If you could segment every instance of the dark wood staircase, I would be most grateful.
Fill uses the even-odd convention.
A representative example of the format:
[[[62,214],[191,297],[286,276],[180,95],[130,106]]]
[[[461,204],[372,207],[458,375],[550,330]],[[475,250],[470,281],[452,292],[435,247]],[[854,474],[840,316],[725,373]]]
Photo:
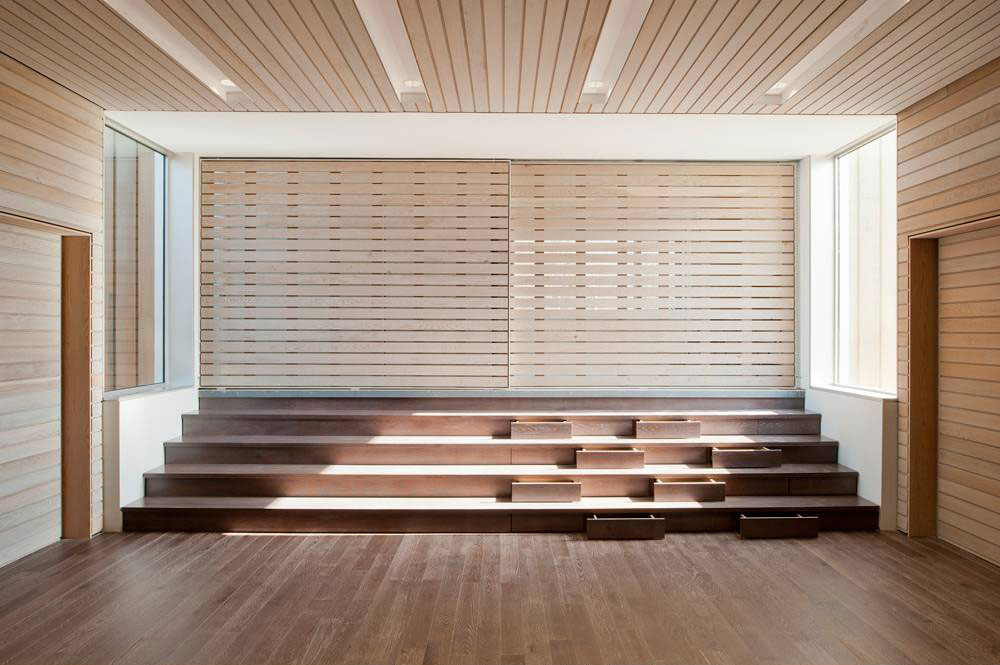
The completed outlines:
[[[733,530],[750,521],[759,536],[763,524],[774,522],[782,532],[798,532],[784,525],[799,519],[811,529],[877,529],[878,507],[857,496],[857,472],[837,464],[837,442],[820,435],[820,415],[803,410],[801,400],[786,398],[577,398],[373,399],[205,397],[198,412],[183,415],[183,436],[165,443],[165,465],[145,474],[146,498],[123,508],[125,530],[305,532],[444,532],[591,531],[595,537],[610,537],[621,524],[621,534],[668,531]],[[754,516],[783,517],[789,520],[752,520]],[[510,438],[514,422],[522,438]],[[648,438],[673,432],[679,438]]]

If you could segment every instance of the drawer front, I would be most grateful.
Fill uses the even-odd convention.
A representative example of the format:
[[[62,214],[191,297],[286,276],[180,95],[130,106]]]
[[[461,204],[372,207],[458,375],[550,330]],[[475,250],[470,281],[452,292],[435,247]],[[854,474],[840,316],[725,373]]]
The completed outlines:
[[[700,421],[684,420],[666,420],[662,421],[650,420],[636,420],[635,425],[635,438],[692,438],[700,436],[701,426]]]
[[[604,516],[596,515],[587,519],[586,526],[588,539],[663,539],[665,532],[665,518],[648,515],[638,514],[632,515]]]
[[[652,484],[654,501],[696,501],[700,502],[723,501],[726,496],[726,483],[717,481],[686,481],[654,480]]]
[[[576,451],[576,468],[599,469],[611,469],[642,468],[645,464],[645,456],[643,450],[631,449],[582,449]]]
[[[511,421],[511,439],[547,439],[570,438],[572,434],[572,423],[567,421]]]
[[[763,516],[741,515],[739,525],[741,538],[748,539],[781,538],[814,538],[818,537],[819,518],[814,516],[803,516],[799,515],[785,516]]]
[[[782,451],[778,449],[759,448],[751,449],[738,449],[712,448],[712,466],[716,468],[760,468],[781,466]]]
[[[580,482],[574,481],[554,481],[550,482],[544,481],[513,481],[511,485],[511,501],[516,502],[575,502],[580,500],[582,487]]]

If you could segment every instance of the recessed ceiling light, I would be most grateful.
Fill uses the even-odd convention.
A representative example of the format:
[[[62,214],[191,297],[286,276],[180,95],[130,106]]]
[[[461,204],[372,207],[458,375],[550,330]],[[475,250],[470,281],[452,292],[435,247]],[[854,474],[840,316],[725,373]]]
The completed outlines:
[[[403,83],[404,86],[408,88],[418,88],[422,87],[422,81],[418,80],[405,80]]]
[[[653,0],[611,0],[586,76],[579,102],[585,105],[600,105],[606,103],[633,46]]]
[[[782,90],[787,87],[787,82],[779,81],[772,86],[773,89],[778,90]]]
[[[353,0],[366,28],[387,75],[401,103],[428,103],[428,97],[421,79],[421,75],[403,19],[397,2],[388,0]]]
[[[234,82],[227,78],[225,78],[220,80],[221,85],[228,87],[236,87]]]
[[[592,89],[602,89],[605,85],[605,81],[594,80],[586,82],[586,87]]]

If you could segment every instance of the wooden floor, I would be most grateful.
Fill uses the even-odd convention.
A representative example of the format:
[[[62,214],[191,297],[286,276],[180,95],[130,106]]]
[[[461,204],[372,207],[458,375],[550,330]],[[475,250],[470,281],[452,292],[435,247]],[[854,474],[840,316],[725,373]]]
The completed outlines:
[[[57,544],[0,570],[0,663],[86,664],[395,663],[521,664],[675,663],[772,664],[924,663],[933,665],[1000,663],[1000,570],[937,540],[917,540],[874,532],[829,532],[805,541],[741,541],[733,534],[668,534],[666,541],[591,542],[574,535],[327,535],[123,534]]]

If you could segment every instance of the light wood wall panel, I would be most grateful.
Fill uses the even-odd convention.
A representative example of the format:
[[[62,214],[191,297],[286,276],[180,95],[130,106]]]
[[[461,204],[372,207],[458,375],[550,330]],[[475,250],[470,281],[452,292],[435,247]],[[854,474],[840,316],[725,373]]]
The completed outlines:
[[[511,383],[512,387],[595,386],[737,386],[786,387],[794,385],[794,165],[778,163],[514,163],[511,172]]]
[[[60,282],[61,244],[59,235],[0,222],[0,566],[59,539],[61,535],[60,356]]]
[[[91,529],[100,531],[102,520],[101,404],[103,396],[103,252],[102,181],[103,113],[98,107],[8,57],[0,55],[0,209],[0,213],[47,222],[62,228],[87,233],[92,237],[91,272],[94,286],[91,296],[91,379],[90,383],[91,455]]]
[[[940,536],[1000,565],[1000,230],[999,226],[945,237],[939,241],[939,375],[937,532]]]
[[[898,133],[899,323],[899,458],[898,527],[908,530],[910,414],[909,408],[911,347],[909,335],[911,283],[908,259],[912,235],[1000,214],[1000,92],[1000,62],[999,58],[908,107],[898,117]]]
[[[508,163],[459,161],[244,161],[202,160],[201,322],[201,385],[205,387],[505,387],[507,383],[507,271]]]

